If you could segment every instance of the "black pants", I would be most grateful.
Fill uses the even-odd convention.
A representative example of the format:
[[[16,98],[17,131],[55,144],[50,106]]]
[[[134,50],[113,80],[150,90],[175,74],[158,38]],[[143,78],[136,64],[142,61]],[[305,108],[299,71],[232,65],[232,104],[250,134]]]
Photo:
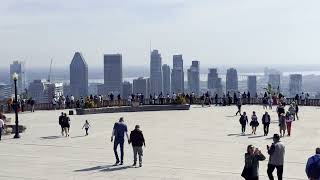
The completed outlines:
[[[119,160],[118,152],[117,154],[117,148],[119,144],[120,146],[121,160],[122,163],[123,161],[124,151],[123,146],[124,148],[124,140],[115,140],[114,143],[114,152],[116,159],[117,162],[121,162]]]
[[[283,172],[283,165],[279,166],[274,165],[270,164],[268,164],[267,175],[268,173],[269,180],[274,180],[274,178],[272,174],[275,168],[277,169],[277,174],[278,180],[282,180]]]
[[[259,180],[259,177],[252,177],[250,178],[246,178],[246,180]]]
[[[1,126],[0,129],[0,139],[1,141],[2,133],[3,128]]]
[[[268,135],[269,129],[269,124],[264,124],[264,135]]]
[[[88,129],[90,128],[85,128],[86,134],[87,136],[88,134]]]
[[[242,127],[242,133],[245,133],[246,127],[246,125],[241,125]]]

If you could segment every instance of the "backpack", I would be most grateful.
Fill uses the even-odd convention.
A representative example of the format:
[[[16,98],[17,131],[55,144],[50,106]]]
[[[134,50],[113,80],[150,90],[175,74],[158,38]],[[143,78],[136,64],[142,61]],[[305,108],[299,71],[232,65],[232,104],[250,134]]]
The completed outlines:
[[[319,160],[312,163],[309,168],[310,172],[309,170],[310,174],[310,177],[315,179],[319,179],[320,177],[320,158]],[[313,159],[314,161],[314,156]]]

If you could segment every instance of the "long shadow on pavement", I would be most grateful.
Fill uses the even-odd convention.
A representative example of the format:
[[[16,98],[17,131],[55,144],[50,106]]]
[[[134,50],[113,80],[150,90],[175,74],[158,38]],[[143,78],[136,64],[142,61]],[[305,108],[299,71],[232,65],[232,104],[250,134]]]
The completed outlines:
[[[62,137],[60,136],[48,136],[44,137],[39,137],[42,139],[57,139]]]
[[[260,135],[258,136],[251,136],[247,138],[257,138],[264,137],[264,135]]]
[[[109,172],[123,170],[130,168],[132,168],[132,166],[112,166],[114,167],[110,167],[99,170],[102,172]]]
[[[84,172],[91,171],[100,170],[113,167],[117,167],[114,165],[108,165],[104,166],[97,166],[89,168],[81,169],[73,171],[75,172]]]

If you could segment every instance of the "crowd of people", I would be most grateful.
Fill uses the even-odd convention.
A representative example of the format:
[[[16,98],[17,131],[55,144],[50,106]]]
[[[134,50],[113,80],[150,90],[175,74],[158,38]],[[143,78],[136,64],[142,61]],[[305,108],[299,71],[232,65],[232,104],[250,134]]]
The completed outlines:
[[[212,98],[208,92],[197,98],[194,93],[188,94],[175,94],[164,96],[161,94],[157,96],[150,95],[148,99],[149,104],[162,104],[175,103],[180,97],[190,104],[199,104],[199,99],[202,106],[214,104],[225,106],[235,104],[238,110],[235,115],[240,115],[241,134],[245,135],[247,125],[251,126],[252,130],[251,134],[256,135],[260,122],[262,123],[264,136],[268,136],[269,132],[269,127],[272,121],[271,117],[267,110],[276,105],[277,118],[279,130],[279,133],[273,135],[273,143],[269,146],[267,146],[266,151],[269,156],[268,166],[266,171],[270,180],[274,180],[273,173],[276,168],[278,180],[283,180],[283,170],[285,151],[285,145],[279,140],[283,137],[292,135],[292,125],[294,121],[299,120],[299,104],[305,105],[308,98],[303,96],[296,97],[295,100],[288,104],[286,98],[280,94],[276,97],[266,93],[262,99],[262,105],[266,112],[261,115],[261,121],[254,110],[249,119],[246,112],[242,112],[241,108],[243,104],[251,103],[250,93],[236,94],[232,97],[228,94],[221,99],[216,96]],[[122,116],[114,125],[112,131],[111,140],[116,161],[114,165],[123,165],[125,137],[132,146],[133,152],[133,167],[139,163],[139,167],[142,167],[143,147],[145,143],[144,135],[137,124],[128,136],[128,127],[124,122]],[[104,99],[114,105],[121,105],[121,96],[119,95],[115,98],[112,93],[105,98],[101,95],[97,96],[90,96],[76,100],[73,96],[62,96],[58,98],[52,98],[53,109],[75,108],[84,106],[88,103],[92,103],[94,107],[102,107]],[[260,149],[256,148],[252,145],[248,145],[244,158],[244,167],[241,176],[247,180],[255,180],[259,179],[259,161],[264,161],[266,158]],[[320,148],[316,148],[316,154],[309,158],[307,162],[305,171],[310,180],[320,180]],[[62,112],[58,119],[61,130],[61,136],[70,137],[70,118],[67,114]],[[145,98],[143,94],[136,94],[128,97],[127,102],[137,102],[140,104],[145,104]],[[5,124],[4,120],[5,116],[0,113],[0,140]],[[81,129],[85,129],[85,135],[88,136],[91,125],[87,119]],[[120,148],[120,159],[118,153],[118,145]],[[31,103],[31,98],[27,103]]]

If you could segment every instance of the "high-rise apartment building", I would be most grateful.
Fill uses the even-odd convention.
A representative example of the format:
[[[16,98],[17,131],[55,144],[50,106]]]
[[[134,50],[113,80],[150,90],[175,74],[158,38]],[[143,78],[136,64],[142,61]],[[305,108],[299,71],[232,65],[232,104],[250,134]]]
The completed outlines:
[[[70,88],[71,94],[69,95],[73,95],[75,98],[84,97],[88,95],[88,66],[85,60],[80,52],[76,52],[74,56],[70,65]]]

